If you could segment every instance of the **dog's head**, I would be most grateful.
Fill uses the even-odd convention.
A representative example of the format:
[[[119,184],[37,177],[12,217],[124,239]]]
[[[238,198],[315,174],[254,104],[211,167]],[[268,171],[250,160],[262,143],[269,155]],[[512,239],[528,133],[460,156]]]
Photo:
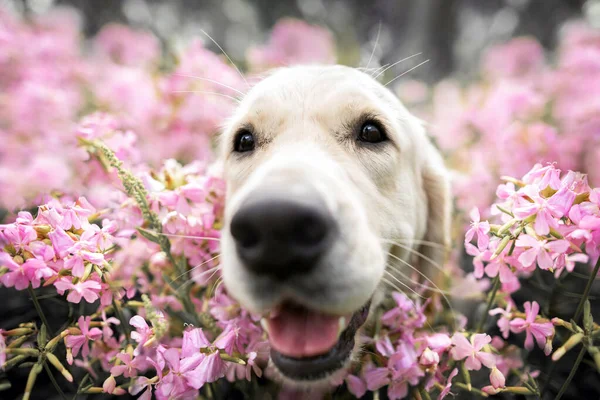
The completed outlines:
[[[386,268],[397,259],[409,260],[411,253],[426,241],[445,245],[448,238],[450,204],[447,179],[441,158],[427,138],[420,122],[407,111],[393,94],[369,75],[347,66],[285,68],[277,70],[250,90],[229,122],[222,136],[221,154],[228,191],[222,242],[222,271],[225,284],[230,294],[249,310],[264,314],[272,350],[271,359],[283,376],[293,381],[317,381],[344,367],[356,349],[355,338],[380,294]],[[431,261],[440,261],[443,256],[439,246],[425,246],[420,249]]]

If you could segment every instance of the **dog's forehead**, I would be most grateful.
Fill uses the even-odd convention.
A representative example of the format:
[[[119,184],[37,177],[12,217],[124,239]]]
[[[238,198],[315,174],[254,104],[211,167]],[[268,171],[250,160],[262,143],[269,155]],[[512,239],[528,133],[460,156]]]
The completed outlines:
[[[305,66],[278,69],[251,89],[242,102],[237,113],[238,118],[246,118],[262,120],[266,118],[275,119],[279,116],[288,116],[301,113],[308,117],[318,113],[325,114],[332,108],[342,109],[347,108],[350,112],[362,107],[367,111],[377,105],[391,106],[395,100],[394,96],[369,76],[353,68],[341,66]]]

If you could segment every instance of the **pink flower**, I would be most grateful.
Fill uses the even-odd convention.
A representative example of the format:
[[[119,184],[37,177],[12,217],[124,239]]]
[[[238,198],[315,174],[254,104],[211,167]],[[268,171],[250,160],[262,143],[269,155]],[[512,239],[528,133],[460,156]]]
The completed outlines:
[[[474,272],[473,274],[475,278],[480,279],[484,276],[484,271],[485,271],[483,261],[489,261],[493,253],[492,251],[485,249],[487,250],[482,251],[477,247],[470,243],[465,243],[465,249],[468,255],[473,256],[473,260]]]
[[[482,364],[489,368],[495,367],[495,360],[493,354],[482,351],[483,347],[491,342],[491,337],[486,334],[476,334],[472,335],[470,341],[465,338],[465,336],[457,332],[452,337],[452,342],[454,346],[450,351],[450,353],[454,360],[461,360],[466,358],[465,367],[469,370],[479,370]]]
[[[126,393],[124,389],[122,388],[117,388],[116,386],[116,382],[115,377],[111,375],[104,382],[102,388],[103,388],[103,392],[110,394],[117,395],[122,395]]]
[[[75,284],[66,276],[55,282],[54,285],[59,293],[59,294],[63,295],[65,291],[69,290],[70,291],[67,297],[67,301],[74,303],[79,303],[82,297],[89,303],[95,302],[99,297],[99,293],[102,288],[101,284],[93,280],[81,281]]]
[[[111,375],[116,376],[122,375],[126,378],[131,378],[137,376],[138,369],[142,369],[140,367],[140,363],[137,358],[132,358],[130,354],[124,353],[120,353],[115,357],[122,362],[121,364],[113,366],[110,370]]]
[[[539,303],[535,302],[525,302],[524,305],[526,318],[515,318],[510,323],[511,330],[515,333],[526,332],[525,346],[527,350],[532,350],[534,346],[534,337],[539,347],[547,351],[545,347],[546,342],[546,338],[550,337],[554,335],[554,325],[550,322],[535,322],[537,316],[539,312]],[[548,355],[549,351],[545,354]]]
[[[206,348],[210,346],[211,344],[206,337],[202,329],[201,328],[187,329],[183,334],[182,350],[181,357],[189,357],[194,355],[198,353],[200,349]],[[139,325],[142,326],[141,322]]]
[[[475,235],[477,236],[477,246],[480,251],[484,251],[487,247],[489,242],[489,236],[490,226],[488,221],[480,222],[480,216],[478,208],[473,208],[470,213],[471,220],[472,220],[470,229],[466,232],[465,237],[465,244],[470,243]]]
[[[531,266],[537,259],[538,266],[542,269],[546,270],[552,268],[554,263],[552,256],[556,257],[560,254],[566,252],[569,247],[569,242],[565,240],[555,240],[551,241],[545,240],[538,240],[531,236],[522,233],[516,241],[516,247],[528,247],[530,248],[522,252],[518,259],[518,261],[526,267]]]
[[[552,196],[548,199],[543,198],[538,194],[538,190],[532,186],[526,186],[523,190],[533,201],[532,203],[524,200],[522,200],[520,205],[516,206],[513,211],[515,216],[521,220],[536,214],[534,225],[534,229],[538,235],[545,236],[550,232],[550,228],[557,229],[558,225],[557,220],[567,214],[575,198],[575,193],[564,187],[559,190]]]
[[[75,358],[78,354],[81,349],[82,351],[82,356],[87,357],[90,350],[88,344],[88,340],[94,341],[99,339],[102,335],[102,331],[98,328],[90,328],[91,318],[90,316],[85,317],[81,316],[78,320],[78,325],[82,335],[69,335],[65,337],[65,342],[67,347],[72,349],[72,353]],[[72,365],[72,361],[68,363]]]
[[[20,265],[17,263],[6,253],[0,252],[0,266],[8,267],[8,271],[0,278],[0,282],[7,287],[15,287],[16,290],[21,290],[25,289],[31,284],[33,288],[39,287],[42,279],[48,278],[54,275],[55,273],[52,269],[48,267],[44,261],[34,258],[30,258]]]
[[[510,302],[504,310],[500,308],[491,309],[488,314],[493,316],[500,314],[502,315],[498,320],[497,324],[501,332],[504,339],[508,338],[510,331],[510,319],[512,315],[510,312],[511,308]]]
[[[137,331],[131,332],[131,338],[140,344],[138,346],[143,346],[150,338],[153,334],[153,330],[149,326],[145,320],[145,319],[138,315],[136,315],[130,319],[129,323],[136,328]]]
[[[146,389],[137,399],[140,400],[152,400],[152,384],[150,381],[150,379],[144,376],[135,378],[132,384],[129,388],[129,393],[134,396],[138,394],[143,390]]]
[[[28,225],[16,224],[11,224],[2,230],[2,226],[0,224],[0,231],[3,235],[6,241],[13,245],[17,251],[19,251],[27,249],[27,245],[31,242],[37,239],[37,233],[33,227]]]
[[[348,375],[345,379],[346,384],[348,389],[356,398],[360,398],[366,394],[367,388],[366,383],[360,378],[354,375]]]
[[[458,373],[458,369],[454,368],[450,373],[447,379],[446,386],[445,384],[444,388],[439,395],[437,399],[438,400],[443,400],[450,392],[450,391],[452,384],[452,380]]]
[[[205,356],[197,367],[186,375],[188,384],[193,388],[198,389],[204,385],[204,383],[208,383],[213,382],[224,376],[227,368],[225,363],[220,357],[219,352],[217,351],[209,355]]]

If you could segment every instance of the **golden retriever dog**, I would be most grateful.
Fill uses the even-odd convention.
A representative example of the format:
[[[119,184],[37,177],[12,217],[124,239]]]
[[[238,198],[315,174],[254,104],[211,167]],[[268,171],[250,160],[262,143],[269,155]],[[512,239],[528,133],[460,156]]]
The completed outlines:
[[[262,314],[271,346],[271,361],[284,379],[304,386],[323,381],[348,364],[359,350],[358,333],[367,320],[370,312],[385,295],[385,282],[399,277],[386,277],[391,268],[402,271],[410,263],[426,274],[431,265],[442,262],[449,237],[450,209],[449,179],[441,157],[427,137],[422,123],[409,113],[393,93],[366,73],[345,66],[300,66],[275,70],[247,93],[222,133],[220,155],[227,187],[227,197],[222,242],[222,272],[227,291],[250,311]],[[421,252],[421,262],[413,260]]]

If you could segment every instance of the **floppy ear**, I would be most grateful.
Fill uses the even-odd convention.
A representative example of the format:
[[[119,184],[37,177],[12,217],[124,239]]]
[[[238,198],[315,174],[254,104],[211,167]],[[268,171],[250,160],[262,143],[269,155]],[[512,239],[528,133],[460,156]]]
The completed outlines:
[[[451,223],[452,201],[450,186],[450,177],[439,152],[429,140],[425,138],[426,142],[421,173],[423,189],[427,200],[427,222],[424,240],[433,244],[423,243],[418,250],[438,265],[443,267],[450,249],[451,235]],[[432,262],[423,259],[419,264],[427,276],[434,277],[439,276],[437,269]]]

